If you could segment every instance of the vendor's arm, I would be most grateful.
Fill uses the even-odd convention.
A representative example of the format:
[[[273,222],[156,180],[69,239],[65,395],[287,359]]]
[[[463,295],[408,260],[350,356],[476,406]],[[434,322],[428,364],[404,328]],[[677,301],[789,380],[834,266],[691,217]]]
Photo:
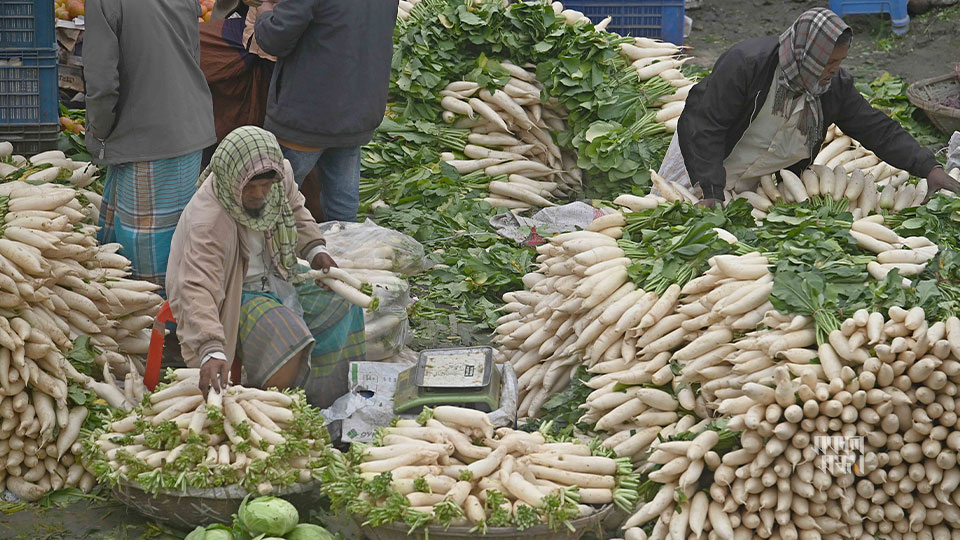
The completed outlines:
[[[225,296],[223,272],[227,266],[225,253],[221,242],[209,241],[217,236],[211,227],[193,226],[185,242],[182,255],[179,259],[180,268],[173,274],[178,277],[175,283],[167,282],[170,298],[178,317],[178,339],[182,345],[196,354],[190,357],[195,363],[198,359],[201,364],[189,367],[201,367],[201,388],[205,394],[209,384],[219,391],[221,381],[226,384],[229,374],[229,369],[225,347],[226,338],[220,317],[219,307],[223,304]]]
[[[120,60],[119,34],[120,30],[120,10],[117,0],[87,0],[85,20],[86,31],[84,38],[84,74],[86,89],[86,122],[88,133],[100,141],[106,140],[114,127],[120,90],[119,66]]]
[[[327,251],[323,237],[319,227],[312,215],[305,205],[305,199],[294,180],[293,171],[288,161],[284,159],[285,174],[282,183],[295,218],[298,232],[298,241],[297,250],[300,256],[311,263],[311,267],[318,270],[326,270],[337,265]]]
[[[873,107],[867,102],[855,87],[853,78],[845,71],[841,70],[831,83],[840,85],[840,93],[843,101],[838,107],[837,125],[843,133],[860,142],[863,146],[872,151],[881,159],[892,166],[908,171],[911,175],[928,179],[930,193],[934,193],[942,189],[957,191],[960,185],[945,173],[930,150],[920,145],[899,123]]]
[[[681,151],[687,171],[692,183],[701,187],[704,199],[722,200],[727,175],[723,165],[726,154],[726,144],[731,128],[739,121],[742,114],[752,114],[747,109],[749,74],[745,72],[746,66],[742,52],[737,49],[732,49],[719,57],[710,75],[691,90],[686,102],[685,109],[679,120],[677,132]]]
[[[313,20],[318,0],[288,0],[276,3],[272,2],[264,2],[265,7],[273,6],[273,10],[263,12],[258,18],[255,25],[255,38],[258,44],[266,53],[278,57],[283,57],[288,55],[294,50],[302,35]]]

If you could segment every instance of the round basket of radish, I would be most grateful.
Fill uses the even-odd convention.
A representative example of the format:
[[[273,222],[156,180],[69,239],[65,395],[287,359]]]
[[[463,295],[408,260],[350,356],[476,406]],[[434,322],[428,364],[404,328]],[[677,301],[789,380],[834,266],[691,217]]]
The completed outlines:
[[[636,504],[637,476],[629,459],[617,458],[595,440],[588,444],[551,435],[549,427],[529,433],[506,428],[495,429],[484,412],[441,405],[424,411],[417,420],[397,420],[389,427],[379,428],[373,445],[354,444],[346,455],[335,451],[326,454],[320,487],[335,509],[344,509],[353,516],[369,538],[385,540],[413,535],[435,538],[464,538],[479,534],[502,538],[578,538],[588,530],[598,526],[615,505],[628,510]]]
[[[91,434],[84,440],[84,463],[101,482],[111,486],[119,499],[145,515],[168,523],[192,528],[212,520],[227,523],[247,493],[283,496],[307,508],[317,502],[315,474],[329,448],[329,436],[319,411],[307,404],[304,394],[230,386],[221,393],[212,390],[205,399],[198,388],[199,369],[178,369],[167,373],[169,383],[161,385],[133,410]]]
[[[606,505],[590,515],[570,520],[569,525],[574,529],[553,530],[548,524],[543,524],[519,531],[517,527],[489,527],[481,534],[486,538],[516,539],[521,538],[528,540],[576,540],[592,530],[598,538],[602,538],[601,522],[613,509],[612,505]],[[410,525],[396,523],[383,525],[376,527],[362,527],[361,531],[369,540],[402,540],[406,539],[423,540],[431,539],[440,540],[464,540],[476,537],[479,531],[473,526],[451,526],[446,528],[441,526],[428,526],[424,530],[410,531]]]
[[[149,518],[173,527],[189,530],[214,523],[231,524],[244,499],[249,493],[244,489],[236,485],[211,488],[186,488],[182,490],[161,490],[149,493],[134,483],[120,481],[111,490],[112,495],[122,503]],[[319,482],[298,483],[276,489],[270,495],[282,498],[294,505],[301,514],[305,515],[319,507],[321,496],[318,489]]]
[[[577,425],[602,437],[603,446],[634,463],[641,475],[640,503],[623,525],[626,540],[707,538],[724,540],[852,538],[945,539],[960,535],[960,469],[956,468],[960,444],[960,296],[960,200],[937,193],[927,204],[927,182],[902,180],[868,158],[859,165],[818,165],[799,175],[763,178],[753,189],[731,193],[724,209],[695,208],[686,189],[653,176],[659,195],[617,197],[608,214],[594,221],[586,230],[556,235],[538,248],[540,269],[523,277],[527,290],[510,293],[498,329],[499,361],[510,361],[518,374],[522,416],[553,418],[579,409]],[[568,398],[559,407],[546,399],[564,390]],[[880,167],[883,181],[858,167]]]

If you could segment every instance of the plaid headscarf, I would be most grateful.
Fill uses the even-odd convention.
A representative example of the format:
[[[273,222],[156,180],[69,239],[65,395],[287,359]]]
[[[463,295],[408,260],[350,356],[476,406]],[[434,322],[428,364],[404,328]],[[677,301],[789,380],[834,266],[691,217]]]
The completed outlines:
[[[822,85],[819,81],[840,36],[850,29],[840,17],[826,8],[813,8],[803,13],[779,38],[779,66],[776,82],[777,86],[773,108],[774,112],[788,118],[799,101],[803,99],[803,109],[798,128],[805,136],[811,159],[817,154],[820,134],[823,130],[823,115],[819,97],[829,89],[830,81]]]
[[[293,274],[297,264],[296,247],[298,237],[294,215],[281,183],[274,184],[270,190],[265,205],[259,215],[253,216],[243,208],[241,196],[242,190],[253,177],[271,171],[281,178],[285,175],[283,156],[277,140],[273,134],[258,127],[243,126],[229,133],[219,145],[213,155],[210,163],[200,176],[198,187],[212,174],[214,183],[213,188],[217,198],[229,215],[242,225],[252,230],[264,232],[266,244],[273,246],[271,254],[275,269],[285,278]]]

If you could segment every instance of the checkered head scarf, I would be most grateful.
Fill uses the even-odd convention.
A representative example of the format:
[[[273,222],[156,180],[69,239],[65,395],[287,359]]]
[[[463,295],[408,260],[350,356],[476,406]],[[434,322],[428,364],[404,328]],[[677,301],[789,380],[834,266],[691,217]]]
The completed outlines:
[[[829,89],[830,83],[821,84],[820,79],[839,38],[846,32],[851,31],[839,16],[826,8],[813,8],[803,13],[779,38],[779,67],[776,77],[776,90],[773,111],[788,118],[799,102],[803,101],[803,111],[798,127],[805,136],[811,158],[817,154],[820,133],[824,130],[820,96]]]
[[[290,205],[281,183],[275,183],[270,190],[264,207],[258,215],[252,215],[244,209],[241,196],[243,189],[255,176],[272,171],[282,178],[285,174],[284,159],[278,141],[272,133],[255,126],[243,126],[229,133],[219,145],[213,155],[209,165],[200,176],[198,187],[211,177],[215,195],[228,214],[240,224],[252,230],[264,233],[266,245],[272,246],[271,254],[275,268],[283,278],[292,275],[297,263],[296,251],[297,237],[296,222]]]

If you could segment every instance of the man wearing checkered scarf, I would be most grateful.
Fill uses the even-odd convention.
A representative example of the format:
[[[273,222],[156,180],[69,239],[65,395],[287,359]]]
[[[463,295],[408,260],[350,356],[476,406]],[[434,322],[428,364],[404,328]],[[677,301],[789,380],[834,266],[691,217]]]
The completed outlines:
[[[702,193],[702,204],[712,207],[729,197],[732,191],[741,192],[755,189],[761,177],[787,169],[798,174],[812,162],[823,144],[828,127],[832,125],[876,154],[881,160],[914,176],[927,178],[930,195],[944,189],[956,192],[960,184],[948,176],[929,149],[924,148],[896,121],[870,106],[859,93],[850,74],[839,66],[851,48],[852,31],[839,16],[824,7],[805,11],[782,35],[748,40],[735,46],[719,57],[710,75],[691,89],[675,135],[660,170],[660,176],[690,188],[697,185]]]
[[[214,153],[209,166],[200,176],[197,192],[184,211],[173,238],[166,281],[170,305],[178,325],[177,333],[186,365],[200,369],[199,386],[204,395],[211,389],[218,392],[227,384],[229,371],[236,359],[242,368],[242,381],[249,387],[303,388],[310,403],[324,409],[346,392],[348,363],[365,358],[364,316],[361,309],[310,281],[294,284],[291,277],[306,270],[306,260],[316,270],[326,270],[337,265],[326,251],[320,228],[304,206],[304,199],[297,188],[289,162],[285,160],[275,136],[259,127],[243,126],[227,135]]]

